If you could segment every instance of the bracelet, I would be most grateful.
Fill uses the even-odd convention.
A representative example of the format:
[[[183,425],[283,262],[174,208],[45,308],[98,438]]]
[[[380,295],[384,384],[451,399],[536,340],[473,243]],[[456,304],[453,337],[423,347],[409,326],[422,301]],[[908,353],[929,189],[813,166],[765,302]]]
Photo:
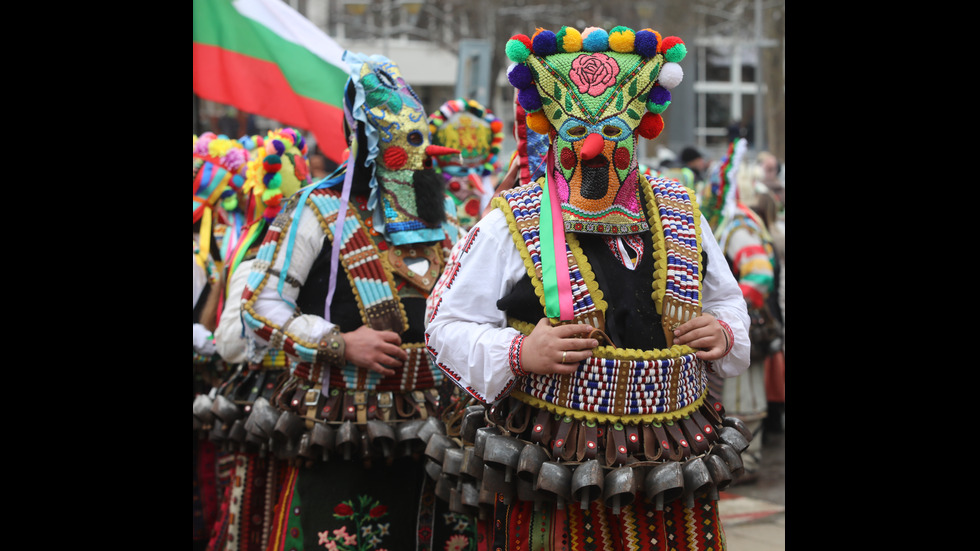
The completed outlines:
[[[331,366],[343,366],[345,362],[345,342],[337,326],[334,326],[319,342],[317,357],[318,362],[324,363]]]
[[[525,376],[528,374],[521,366],[521,348],[526,337],[526,335],[521,334],[514,338],[511,343],[508,356],[510,369],[515,376],[520,377]]]
[[[732,349],[734,344],[734,336],[732,331],[729,325],[725,322],[721,320],[716,318],[716,320],[722,327],[724,331],[724,335],[726,339],[726,348],[723,354],[723,356],[727,355]]]

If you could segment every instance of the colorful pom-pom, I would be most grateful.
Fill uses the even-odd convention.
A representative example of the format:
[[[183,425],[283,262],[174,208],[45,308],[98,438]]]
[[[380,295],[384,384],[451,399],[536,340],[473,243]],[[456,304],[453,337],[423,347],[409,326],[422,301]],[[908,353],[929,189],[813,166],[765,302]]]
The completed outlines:
[[[658,35],[654,32],[647,29],[636,32],[634,39],[634,48],[637,53],[645,57],[653,57],[657,55],[657,50],[659,43]]]
[[[275,154],[271,154],[266,156],[263,160],[263,167],[266,173],[271,173],[278,172],[281,168],[281,157]]]
[[[556,35],[556,43],[558,51],[562,52],[571,53],[581,51],[582,47],[582,34],[576,29],[571,27],[563,26]]]
[[[643,116],[637,129],[637,132],[643,137],[651,140],[657,137],[662,131],[664,127],[664,123],[661,115],[648,112],[643,115]]]
[[[669,90],[677,86],[683,80],[683,71],[681,67],[678,63],[665,63],[661,69],[658,77],[658,81],[661,86]]]
[[[271,144],[277,154],[281,156],[286,151],[286,147],[282,140],[274,139]]]
[[[238,205],[237,196],[233,195],[229,197],[222,200],[222,206],[224,210],[228,211],[232,211],[236,209]]]
[[[550,132],[551,125],[546,115],[540,111],[530,112],[526,114],[525,120],[527,127],[532,129],[535,132],[539,134],[546,135]]]
[[[666,62],[672,62],[679,63],[686,55],[687,51],[686,46],[682,40],[676,36],[672,36],[662,39],[660,50],[664,54]]]
[[[549,30],[541,30],[536,32],[532,41],[532,50],[535,55],[540,56],[546,56],[558,53],[555,33]]]
[[[505,53],[510,60],[516,63],[522,63],[530,55],[532,43],[530,38],[522,34],[518,34],[509,39],[505,46]]]
[[[533,86],[533,76],[529,67],[522,63],[516,63],[508,71],[507,76],[510,84],[519,90],[527,89]]]
[[[635,33],[630,28],[623,26],[617,26],[610,31],[608,39],[609,47],[614,51],[622,53],[628,53],[633,52],[634,48]]]
[[[669,90],[660,86],[654,86],[651,90],[648,96],[648,104],[653,103],[663,105],[671,101],[671,94]]]
[[[583,43],[583,50],[591,52],[601,52],[607,50],[609,46],[608,37],[608,33],[604,29],[597,27],[589,27],[583,31],[582,35]]]
[[[518,91],[518,101],[523,109],[528,112],[537,111],[541,109],[542,105],[541,98],[537,89],[534,86]]]
[[[266,184],[269,190],[275,190],[279,188],[282,184],[282,177],[281,173],[277,172],[277,173],[271,175],[271,177]]]
[[[277,206],[282,197],[282,193],[277,189],[268,189],[262,193],[262,201],[264,205],[271,206]]]

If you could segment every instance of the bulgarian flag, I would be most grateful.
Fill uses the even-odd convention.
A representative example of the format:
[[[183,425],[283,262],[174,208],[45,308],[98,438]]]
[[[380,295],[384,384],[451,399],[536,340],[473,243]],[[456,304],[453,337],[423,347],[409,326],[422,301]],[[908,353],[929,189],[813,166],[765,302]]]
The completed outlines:
[[[343,48],[316,26],[281,0],[193,0],[193,86],[195,94],[203,98],[235,107],[312,133],[319,147],[328,158],[340,164],[346,145],[343,129],[343,89],[348,76],[346,63],[342,60]]]

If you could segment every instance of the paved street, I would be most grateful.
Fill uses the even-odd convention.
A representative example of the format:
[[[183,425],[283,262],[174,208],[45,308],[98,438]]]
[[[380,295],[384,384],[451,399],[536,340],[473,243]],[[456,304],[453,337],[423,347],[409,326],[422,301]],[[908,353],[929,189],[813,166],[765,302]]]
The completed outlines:
[[[727,542],[727,551],[785,551],[785,433],[767,437],[764,443],[764,449],[759,479],[755,482],[730,486],[726,491],[721,493],[720,509]]]

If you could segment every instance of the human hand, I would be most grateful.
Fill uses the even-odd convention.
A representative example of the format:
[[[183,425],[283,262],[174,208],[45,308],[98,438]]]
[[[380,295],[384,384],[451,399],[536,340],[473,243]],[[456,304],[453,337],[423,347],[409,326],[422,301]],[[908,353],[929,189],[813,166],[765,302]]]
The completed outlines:
[[[708,313],[704,313],[684,323],[674,330],[674,344],[687,345],[697,350],[696,355],[700,360],[711,361],[718,360],[724,356],[728,348],[728,337],[725,330],[714,316]]]
[[[345,345],[345,359],[356,366],[374,371],[386,376],[395,375],[394,371],[389,368],[401,367],[408,358],[407,352],[400,347],[401,341],[400,336],[392,331],[379,331],[365,325],[363,325],[353,331],[342,334]]]
[[[581,338],[594,330],[590,325],[582,324],[552,326],[548,318],[541,318],[521,347],[521,366],[524,371],[541,374],[563,374],[575,372],[580,362],[592,356],[592,348],[598,347],[598,341],[593,338]]]

